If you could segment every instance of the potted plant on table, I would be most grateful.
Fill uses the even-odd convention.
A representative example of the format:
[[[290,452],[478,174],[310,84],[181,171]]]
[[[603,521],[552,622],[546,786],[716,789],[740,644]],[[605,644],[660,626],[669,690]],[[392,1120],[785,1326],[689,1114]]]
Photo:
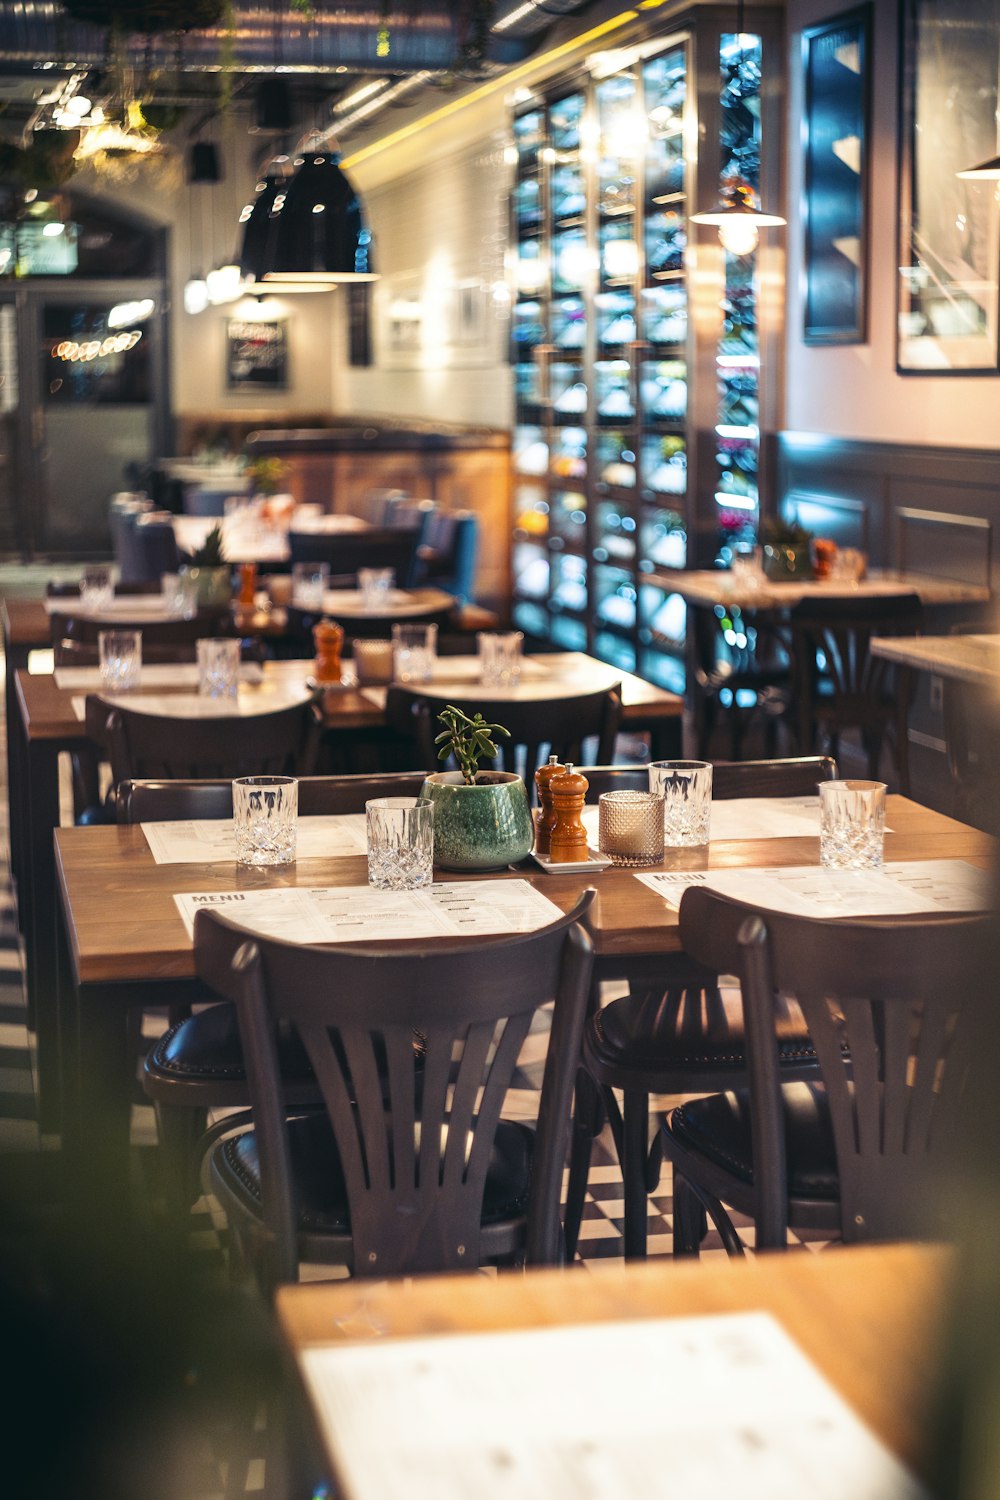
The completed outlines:
[[[216,524],[209,532],[202,546],[192,554],[190,564],[180,570],[196,582],[197,590],[197,600],[199,608],[209,608],[229,605],[232,589],[230,567],[225,563],[222,533],[220,525]]]
[[[426,778],[421,793],[434,803],[434,862],[445,869],[475,871],[498,870],[523,859],[533,847],[533,827],[524,780],[512,772],[476,769],[480,760],[498,756],[496,737],[509,738],[509,733],[503,726],[487,723],[479,712],[470,717],[451,704],[437,716],[444,729],[436,738],[439,760],[446,761],[453,755],[460,770],[435,772]]]

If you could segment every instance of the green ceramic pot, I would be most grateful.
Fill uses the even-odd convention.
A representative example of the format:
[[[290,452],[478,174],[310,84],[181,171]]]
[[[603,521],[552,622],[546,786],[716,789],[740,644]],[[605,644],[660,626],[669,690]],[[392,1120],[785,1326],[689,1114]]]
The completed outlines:
[[[196,582],[198,607],[202,609],[229,605],[232,595],[231,571],[229,565],[215,567],[205,567],[191,566],[182,568],[181,572]]]
[[[812,564],[809,542],[802,544],[789,545],[777,543],[765,544],[763,551],[763,570],[766,577],[772,581],[778,582],[812,578]]]
[[[461,772],[439,772],[426,777],[421,794],[434,803],[434,863],[444,869],[482,872],[502,869],[525,858],[533,846],[533,826],[524,781],[514,773],[481,771],[474,786],[465,785]]]

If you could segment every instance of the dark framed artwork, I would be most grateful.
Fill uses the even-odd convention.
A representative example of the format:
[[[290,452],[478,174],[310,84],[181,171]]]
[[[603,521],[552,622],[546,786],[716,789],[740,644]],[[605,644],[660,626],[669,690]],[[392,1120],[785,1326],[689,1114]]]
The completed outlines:
[[[993,181],[961,179],[958,172],[998,155],[998,59],[1000,55],[1000,6],[996,0],[901,0],[902,46],[900,118],[897,369],[906,374],[994,374],[998,372],[998,308],[1000,304],[1000,211]]]
[[[806,344],[864,343],[867,337],[867,283],[869,196],[869,144],[871,80],[871,6],[867,4],[803,32],[804,101],[803,338]]]
[[[228,319],[226,327],[226,389],[248,389],[285,390],[288,386],[288,344],[287,323],[283,320]]]

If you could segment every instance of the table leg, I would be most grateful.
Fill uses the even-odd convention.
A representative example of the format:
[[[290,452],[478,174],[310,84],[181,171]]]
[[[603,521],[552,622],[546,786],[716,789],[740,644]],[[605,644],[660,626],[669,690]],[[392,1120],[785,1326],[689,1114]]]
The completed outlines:
[[[59,823],[58,746],[39,740],[26,745],[27,776],[22,790],[29,833],[26,864],[18,900],[24,903],[24,927],[28,1002],[37,1038],[39,1125],[46,1132],[59,1130],[61,1107],[57,978],[53,924],[57,903],[53,834]]]
[[[120,1232],[128,1223],[131,1092],[134,1059],[129,1058],[128,1007],[138,992],[135,986],[77,985],[75,992],[76,1068],[67,1083],[63,1143],[69,1201],[75,1213],[108,1234]]]
[[[20,930],[24,930],[20,893],[26,857],[26,826],[24,790],[24,734],[16,693],[15,673],[27,665],[27,650],[5,643],[5,689],[7,777],[9,824],[9,860],[12,878],[18,893],[18,919]]]

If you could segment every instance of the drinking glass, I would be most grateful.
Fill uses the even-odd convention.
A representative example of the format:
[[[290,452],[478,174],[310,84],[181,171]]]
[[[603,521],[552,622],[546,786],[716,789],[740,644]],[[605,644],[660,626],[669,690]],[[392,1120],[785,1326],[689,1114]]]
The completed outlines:
[[[292,568],[292,592],[291,601],[293,605],[304,610],[322,612],[324,605],[324,596],[328,586],[329,572],[329,565],[325,563],[295,563]]]
[[[235,778],[232,785],[234,826],[237,864],[255,866],[283,865],[293,862],[296,856],[297,806],[298,781],[294,777],[273,775]]]
[[[363,607],[367,610],[377,610],[386,606],[390,592],[395,587],[395,571],[391,568],[360,568],[357,574],[358,584],[361,594]]]
[[[99,613],[107,609],[112,603],[114,596],[112,569],[107,565],[90,565],[83,570],[80,583],[80,598],[82,608],[89,613]]]
[[[609,856],[615,865],[639,867],[661,862],[664,852],[664,827],[663,800],[659,793],[630,790],[618,790],[602,794],[599,799],[599,850]]]
[[[368,882],[376,889],[400,890],[417,889],[431,884],[433,873],[433,804],[430,799],[389,797],[371,800],[366,803],[368,861]]]
[[[664,760],[650,763],[648,769],[650,790],[663,798],[665,845],[670,847],[699,846],[709,843],[712,791],[712,764],[701,761]]]
[[[169,615],[190,620],[197,612],[197,581],[185,574],[173,573],[163,573],[161,580],[161,591],[165,609]]]
[[[392,638],[394,661],[393,679],[400,683],[425,683],[431,680],[436,657],[437,625],[393,624],[392,629]]]
[[[134,630],[99,631],[99,668],[102,687],[113,692],[127,691],[139,687],[142,659],[142,632]]]
[[[357,639],[352,641],[352,658],[359,683],[366,684],[387,683],[391,682],[393,673],[393,643],[389,640]]]
[[[886,784],[864,780],[834,780],[819,785],[821,821],[820,861],[823,866],[844,869],[877,869],[883,866],[884,849]]]
[[[237,699],[241,644],[238,638],[207,638],[196,641],[199,695],[213,699]]]
[[[762,548],[749,543],[736,543],[732,549],[731,572],[733,584],[738,587],[757,588],[763,581],[763,555]]]
[[[477,633],[477,641],[481,684],[489,687],[516,685],[520,675],[523,634],[518,631],[505,633]]]

